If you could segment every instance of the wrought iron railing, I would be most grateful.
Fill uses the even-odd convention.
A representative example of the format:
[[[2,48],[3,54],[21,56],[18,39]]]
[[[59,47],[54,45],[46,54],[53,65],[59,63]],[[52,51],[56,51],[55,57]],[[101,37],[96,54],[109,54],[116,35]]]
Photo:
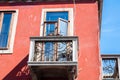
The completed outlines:
[[[119,72],[120,64],[120,55],[102,55],[102,76],[103,80],[120,80],[120,70]]]
[[[38,62],[42,61],[42,62],[46,61],[44,62],[49,61],[59,61],[57,62],[65,61],[63,62],[68,61],[77,61],[77,45],[78,45],[77,41],[77,37],[74,36],[70,37],[72,36],[67,37],[69,36],[65,37],[67,36],[47,36],[45,37],[32,37],[30,38],[31,42],[30,47],[29,62]]]

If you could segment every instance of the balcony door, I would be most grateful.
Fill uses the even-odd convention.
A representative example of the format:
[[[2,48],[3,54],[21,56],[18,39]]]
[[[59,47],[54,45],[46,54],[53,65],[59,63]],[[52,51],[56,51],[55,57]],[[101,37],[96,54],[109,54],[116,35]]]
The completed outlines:
[[[44,30],[44,36],[67,36],[68,34],[68,12],[66,11],[62,12],[46,12],[46,19],[44,25],[45,23]],[[64,50],[65,47],[66,49],[66,44],[60,42],[56,43],[52,42],[45,42],[45,47],[44,47],[45,49],[44,54],[45,52],[44,56],[44,60],[47,61],[54,61],[59,60],[57,61],[62,60],[66,61],[65,60],[64,58],[58,58],[60,59],[57,58],[59,53],[60,56],[61,53],[60,52]]]

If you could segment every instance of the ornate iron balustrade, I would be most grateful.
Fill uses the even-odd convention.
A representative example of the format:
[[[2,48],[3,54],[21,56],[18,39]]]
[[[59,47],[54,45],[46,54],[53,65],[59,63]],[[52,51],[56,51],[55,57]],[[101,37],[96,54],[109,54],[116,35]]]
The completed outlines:
[[[44,37],[31,37],[30,39],[31,41],[30,48],[29,61],[27,62],[44,62],[48,61],[51,62],[49,61],[53,62],[57,61],[58,62],[65,61],[63,62],[70,61],[77,61],[77,37],[74,36],[70,37],[72,36],[67,37],[69,36],[48,36]]]
[[[102,76],[103,80],[120,80],[120,69],[119,71],[120,67],[120,55],[102,55]]]
[[[35,42],[35,46],[34,59],[32,60],[37,61],[72,61],[72,52],[73,48],[72,45],[72,41],[64,42],[59,42],[61,41],[57,42],[59,41],[53,42],[41,42],[37,41],[39,42]]]

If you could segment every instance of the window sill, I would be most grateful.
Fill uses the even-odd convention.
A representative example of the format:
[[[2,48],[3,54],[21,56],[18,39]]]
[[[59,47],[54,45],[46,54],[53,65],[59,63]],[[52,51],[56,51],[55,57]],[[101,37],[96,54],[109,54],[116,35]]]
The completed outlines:
[[[5,49],[0,49],[0,54],[9,54],[13,53],[13,51],[7,48],[3,48]]]
[[[0,50],[8,50],[8,48],[6,47],[4,48],[0,48]]]

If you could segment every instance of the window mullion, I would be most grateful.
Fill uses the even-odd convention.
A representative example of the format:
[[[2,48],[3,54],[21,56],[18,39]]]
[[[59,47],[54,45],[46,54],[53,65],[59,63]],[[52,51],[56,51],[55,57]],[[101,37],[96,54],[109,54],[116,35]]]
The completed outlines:
[[[58,35],[58,23],[55,23],[55,33],[53,34]]]
[[[59,35],[61,35],[60,32],[60,19],[58,19],[58,24],[57,31]]]

